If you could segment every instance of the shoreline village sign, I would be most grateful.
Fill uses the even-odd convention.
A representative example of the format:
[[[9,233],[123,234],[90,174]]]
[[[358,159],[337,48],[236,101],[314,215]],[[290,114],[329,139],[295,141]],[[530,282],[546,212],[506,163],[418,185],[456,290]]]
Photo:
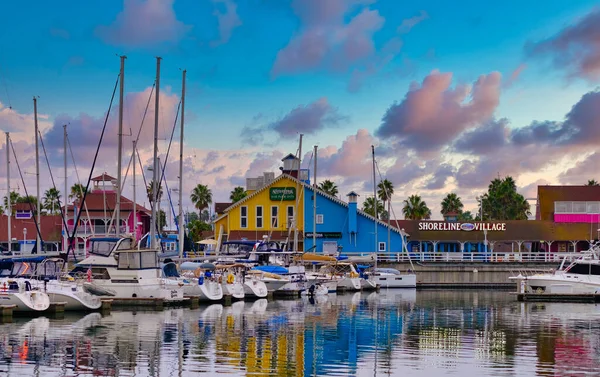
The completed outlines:
[[[272,187],[269,191],[269,196],[271,201],[291,201],[296,200],[296,187]]]
[[[419,231],[486,231],[506,231],[506,223],[476,223],[442,222],[419,222],[418,227]]]

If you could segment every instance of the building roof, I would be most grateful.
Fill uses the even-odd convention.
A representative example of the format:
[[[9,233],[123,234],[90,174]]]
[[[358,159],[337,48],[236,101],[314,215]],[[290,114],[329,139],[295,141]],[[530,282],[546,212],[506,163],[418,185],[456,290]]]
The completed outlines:
[[[555,186],[543,185],[538,187],[538,207],[536,210],[536,219],[543,220],[553,220],[554,208],[554,202],[559,201],[600,201],[600,186]]]
[[[348,196],[361,196],[354,191],[352,191],[347,194],[345,195]]]
[[[237,207],[250,200],[257,195],[271,187],[272,185],[285,178],[289,179],[297,185],[299,185],[312,191],[314,188],[310,185],[303,182],[288,174],[283,173],[274,180],[268,184],[225,209],[223,214],[215,219],[214,223],[227,216],[228,212]],[[334,196],[332,196],[317,188],[316,192],[320,195],[343,206],[348,207],[348,203],[341,200]],[[363,211],[357,210],[358,214],[371,220],[376,221],[383,226],[388,227],[387,222],[379,220]],[[400,233],[398,229],[390,225],[391,230]]]
[[[97,182],[100,181],[116,181],[116,178],[113,177],[109,175],[106,172],[101,175],[95,177],[90,180],[95,181]]]
[[[30,211],[33,209],[34,212],[36,209],[36,204],[34,203],[27,203],[19,202],[14,204],[11,207],[12,210],[19,211]]]
[[[40,218],[42,239],[45,241],[57,241],[61,239],[62,231],[62,218],[58,215],[42,215]],[[26,235],[26,239],[33,240],[37,237],[37,232],[34,218],[28,219],[17,219],[13,217],[11,220],[11,224],[12,232],[11,237],[19,240],[23,240],[23,229],[27,229]],[[0,240],[4,242],[8,241],[8,218],[5,214],[0,217]]]
[[[225,212],[225,210],[233,204],[232,202],[216,202],[215,205],[215,211],[217,214],[221,214]]]
[[[88,193],[85,199],[85,204],[88,211],[103,211],[104,209],[103,199],[106,198],[106,210],[113,210],[116,206],[116,192],[88,192]],[[129,199],[121,195],[121,211],[133,211],[133,202]],[[151,210],[137,204],[136,209],[139,212],[151,215]],[[78,200],[73,204],[69,204],[67,207],[69,211],[72,211],[75,203],[79,207]]]
[[[280,160],[283,161],[291,159],[298,159],[294,154],[290,153]]]

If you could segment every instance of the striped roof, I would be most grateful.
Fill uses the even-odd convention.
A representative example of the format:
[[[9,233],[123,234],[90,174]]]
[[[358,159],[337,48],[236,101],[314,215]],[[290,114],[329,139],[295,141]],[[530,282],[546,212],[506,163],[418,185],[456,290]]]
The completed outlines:
[[[283,173],[269,184],[256,191],[250,195],[226,208],[223,214],[214,220],[214,223],[226,217],[229,211],[241,205],[271,187],[275,183],[280,181],[286,178],[298,185],[299,185],[312,191],[314,187],[299,180],[290,175]],[[345,207],[348,207],[348,203],[317,188],[316,192],[320,195]],[[358,214],[371,220],[376,221],[381,225],[388,228],[388,224],[384,221],[375,219],[376,218],[361,210],[357,209]],[[391,220],[389,227],[391,230],[401,234],[400,230],[392,225],[394,220]]]

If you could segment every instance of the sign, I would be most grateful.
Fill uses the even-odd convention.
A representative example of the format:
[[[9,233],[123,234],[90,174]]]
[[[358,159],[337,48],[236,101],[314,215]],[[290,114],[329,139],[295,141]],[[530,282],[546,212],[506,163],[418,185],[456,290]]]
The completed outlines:
[[[419,231],[484,231],[506,231],[506,223],[471,223],[449,222],[419,222],[418,227]]]
[[[316,234],[316,238],[342,238],[342,233],[340,232],[317,232]],[[314,237],[312,232],[308,232],[306,233],[305,234],[305,238],[310,238]]]
[[[296,187],[274,187],[269,190],[270,201],[291,201],[296,200]]]

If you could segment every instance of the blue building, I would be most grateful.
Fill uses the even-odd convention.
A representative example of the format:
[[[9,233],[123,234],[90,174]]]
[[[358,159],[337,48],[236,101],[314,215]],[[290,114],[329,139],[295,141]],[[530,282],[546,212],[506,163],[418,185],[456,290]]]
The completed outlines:
[[[399,252],[403,251],[401,231],[393,226],[388,227],[386,222],[377,220],[373,217],[358,209],[357,199],[359,195],[354,192],[347,194],[348,202],[343,201],[309,185],[304,185],[304,251],[315,251],[313,242],[314,220],[313,210],[314,196],[314,190],[317,194],[316,201],[316,252],[334,253],[338,251],[347,252],[373,252],[377,249],[378,253],[393,252]],[[377,224],[377,240],[375,236],[375,224]],[[388,232],[390,240],[388,245]]]

